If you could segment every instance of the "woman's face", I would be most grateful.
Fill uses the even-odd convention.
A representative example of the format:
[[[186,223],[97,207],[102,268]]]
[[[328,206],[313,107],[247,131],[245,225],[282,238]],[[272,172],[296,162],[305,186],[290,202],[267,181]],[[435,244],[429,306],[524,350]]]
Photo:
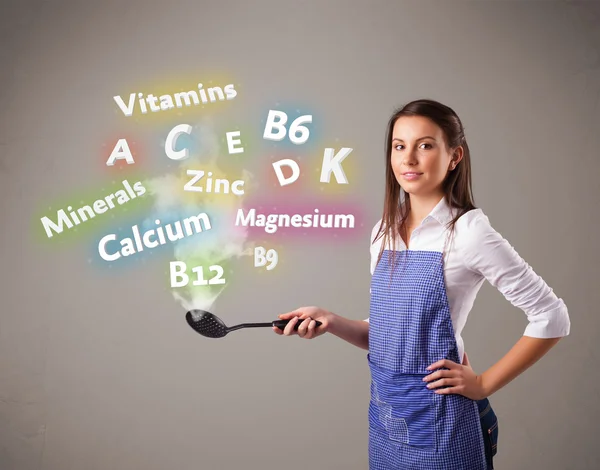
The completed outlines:
[[[462,147],[458,148],[452,160],[453,154],[449,152],[446,146],[442,129],[426,117],[410,116],[397,119],[394,126],[392,136],[391,164],[395,177],[404,191],[412,195],[423,196],[443,196],[442,184],[447,174],[458,162],[462,156]]]

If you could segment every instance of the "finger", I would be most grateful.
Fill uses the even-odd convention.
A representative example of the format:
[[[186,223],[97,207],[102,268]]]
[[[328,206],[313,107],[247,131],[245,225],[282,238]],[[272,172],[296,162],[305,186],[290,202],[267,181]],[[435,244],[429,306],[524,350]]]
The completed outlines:
[[[427,388],[432,389],[440,388],[441,387],[456,386],[461,384],[460,380],[456,378],[443,378],[431,383],[427,383]]]
[[[443,360],[438,361],[430,365],[426,370],[432,370],[442,368],[453,369],[458,368],[456,367],[460,365],[455,362],[447,359],[443,359]]]
[[[462,387],[458,386],[453,386],[455,387],[451,387],[439,389],[434,390],[434,393],[441,395],[455,394],[459,394],[462,395],[464,391]]]
[[[453,370],[446,370],[442,369],[432,373],[424,377],[423,380],[425,382],[429,382],[437,380],[441,378],[448,377],[455,377],[457,374],[457,372]]]
[[[307,332],[305,336],[306,339],[311,339],[315,337],[316,336],[316,332],[315,329],[316,321],[311,319],[307,327]]]
[[[272,327],[272,328],[275,333],[279,335],[283,335],[283,331],[279,328],[275,326]]]
[[[307,329],[309,322],[310,324],[311,319],[308,318],[303,320],[297,320],[301,322],[299,327],[298,328],[297,332],[300,337],[304,337],[307,333]]]
[[[298,321],[298,317],[294,316],[293,316],[287,324],[284,329],[284,330],[283,334],[287,336],[291,335],[296,334],[296,331],[294,331],[294,327]]]
[[[302,315],[302,312],[300,311],[294,310],[296,311],[293,311],[278,315],[279,318],[285,320]]]

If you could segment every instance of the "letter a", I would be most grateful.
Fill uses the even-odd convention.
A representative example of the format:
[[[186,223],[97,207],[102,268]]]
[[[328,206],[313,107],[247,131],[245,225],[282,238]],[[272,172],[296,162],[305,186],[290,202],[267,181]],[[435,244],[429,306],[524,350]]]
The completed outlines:
[[[113,166],[116,159],[125,159],[129,165],[135,163],[132,155],[127,143],[126,139],[119,139],[110,156],[106,163],[107,166]]]

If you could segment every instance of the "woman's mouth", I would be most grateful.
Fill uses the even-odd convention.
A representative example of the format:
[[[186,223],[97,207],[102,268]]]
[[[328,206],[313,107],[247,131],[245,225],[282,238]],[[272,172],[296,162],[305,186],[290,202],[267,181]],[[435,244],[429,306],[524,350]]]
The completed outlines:
[[[410,181],[418,179],[423,173],[415,172],[404,172],[406,173],[402,173],[402,177],[406,180]]]

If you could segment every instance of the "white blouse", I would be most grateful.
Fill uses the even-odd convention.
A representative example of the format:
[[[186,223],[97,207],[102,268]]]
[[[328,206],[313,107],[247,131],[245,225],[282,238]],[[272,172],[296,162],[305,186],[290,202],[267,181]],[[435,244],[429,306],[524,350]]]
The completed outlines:
[[[518,254],[512,246],[491,226],[488,218],[481,209],[474,209],[461,216],[455,224],[455,230],[446,249],[444,269],[448,302],[461,362],[464,351],[464,344],[461,334],[478,292],[485,280],[498,289],[512,305],[524,311],[529,322],[523,335],[539,338],[553,338],[567,336],[570,332],[570,320],[566,305]],[[422,250],[443,252],[448,232],[447,225],[456,214],[444,197],[412,233],[409,250]],[[375,269],[383,238],[379,238],[375,243],[371,243],[371,275]],[[408,249],[399,236],[396,248],[399,252]],[[375,224],[371,234],[371,242],[379,230],[380,220]]]

